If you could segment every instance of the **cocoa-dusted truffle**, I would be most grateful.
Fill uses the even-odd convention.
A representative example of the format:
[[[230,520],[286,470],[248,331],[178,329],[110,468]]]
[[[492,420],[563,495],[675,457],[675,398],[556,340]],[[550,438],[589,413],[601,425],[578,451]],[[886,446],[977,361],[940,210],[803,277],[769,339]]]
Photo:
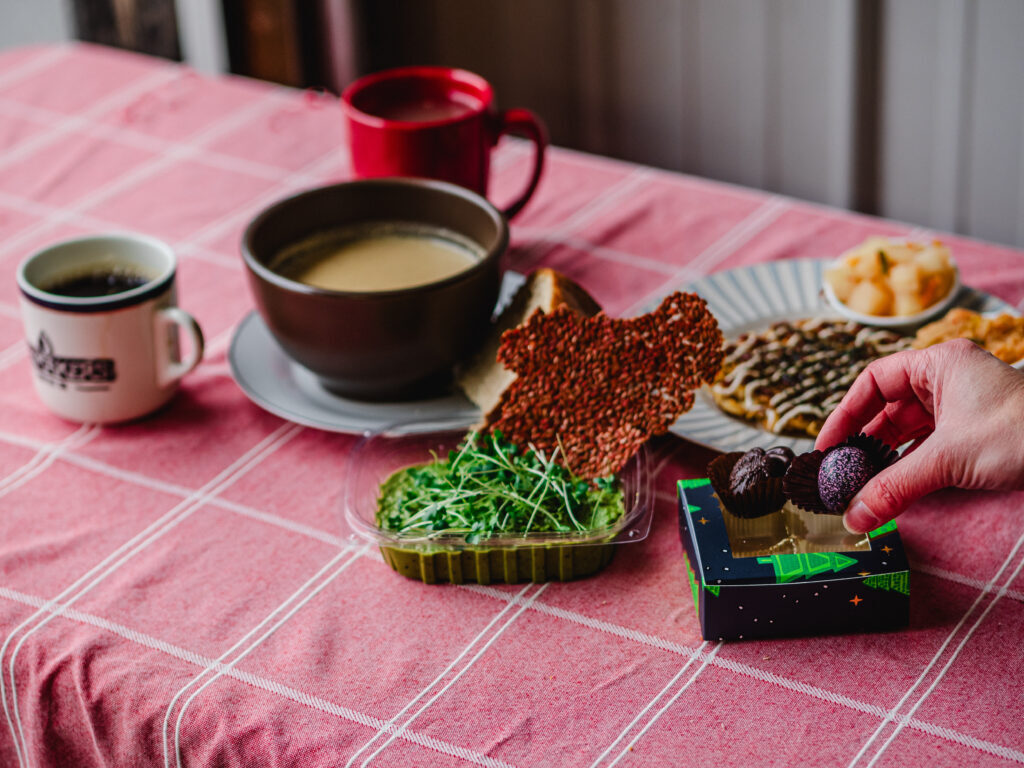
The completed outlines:
[[[836,448],[825,455],[818,472],[818,486],[821,499],[830,512],[843,512],[853,497],[877,472],[871,457],[859,448],[850,446]]]
[[[824,451],[813,451],[794,457],[783,479],[783,487],[785,494],[793,504],[811,512],[827,514],[842,514],[852,498],[870,479],[899,458],[895,451],[878,439],[862,433]]]

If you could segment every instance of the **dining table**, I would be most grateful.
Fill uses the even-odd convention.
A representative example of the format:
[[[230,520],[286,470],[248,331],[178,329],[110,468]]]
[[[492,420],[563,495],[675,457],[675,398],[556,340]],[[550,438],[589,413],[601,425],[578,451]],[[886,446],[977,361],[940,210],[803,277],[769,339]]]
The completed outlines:
[[[609,566],[590,578],[566,582],[432,585],[400,575],[348,523],[342,507],[352,453],[362,434],[322,430],[283,419],[252,402],[232,377],[229,355],[234,332],[254,308],[239,247],[243,231],[259,210],[299,190],[352,178],[338,97],[229,75],[208,76],[176,63],[85,43],[17,47],[0,53],[0,765],[5,766],[550,766],[996,766],[1024,764],[1024,492],[944,490],[918,501],[897,522],[911,567],[910,625],[898,631],[728,642],[701,636],[679,534],[677,480],[703,477],[715,451],[672,434],[651,439],[654,520],[645,540],[619,546]],[[610,316],[631,317],[711,272],[774,261],[834,257],[874,235],[942,240],[953,250],[962,282],[1020,308],[1024,296],[1024,252],[1015,248],[579,151],[549,146],[542,181],[529,205],[513,220],[504,269],[521,275],[546,265],[584,285]],[[34,250],[62,238],[127,229],[169,242],[178,257],[178,300],[206,333],[206,355],[169,405],[146,419],[120,425],[73,424],[49,413],[35,393],[15,278],[17,264]],[[503,139],[493,153],[489,197],[499,205],[514,197],[530,174],[531,148],[521,140]]]

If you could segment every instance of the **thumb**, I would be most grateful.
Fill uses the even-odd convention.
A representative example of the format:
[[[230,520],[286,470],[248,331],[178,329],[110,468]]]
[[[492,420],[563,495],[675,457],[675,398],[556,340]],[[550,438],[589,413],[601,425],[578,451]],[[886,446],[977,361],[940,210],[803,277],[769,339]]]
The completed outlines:
[[[920,447],[871,479],[851,501],[843,520],[845,528],[852,533],[866,533],[895,518],[919,498],[950,484],[945,467],[934,449],[930,450],[926,440]]]

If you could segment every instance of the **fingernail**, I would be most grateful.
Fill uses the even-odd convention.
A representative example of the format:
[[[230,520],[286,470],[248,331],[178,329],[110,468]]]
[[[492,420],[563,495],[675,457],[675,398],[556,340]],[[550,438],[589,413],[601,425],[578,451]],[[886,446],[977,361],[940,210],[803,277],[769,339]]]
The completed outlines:
[[[866,533],[878,527],[880,521],[868,506],[862,501],[859,500],[854,502],[850,509],[844,514],[843,521],[844,526],[850,533],[857,534]]]

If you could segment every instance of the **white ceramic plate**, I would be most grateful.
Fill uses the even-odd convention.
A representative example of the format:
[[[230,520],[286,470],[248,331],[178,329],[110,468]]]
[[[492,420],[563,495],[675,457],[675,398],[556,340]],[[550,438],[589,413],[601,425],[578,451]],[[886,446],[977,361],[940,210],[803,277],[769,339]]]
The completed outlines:
[[[712,274],[685,286],[682,290],[696,292],[706,300],[727,339],[748,331],[761,329],[775,321],[819,316],[838,317],[822,296],[823,274],[831,259],[816,260],[787,260],[765,263]],[[787,444],[798,453],[813,449],[813,440],[776,435],[753,424],[725,414],[715,404],[706,388],[698,392],[694,407],[671,427],[672,432],[691,441],[725,452]],[[955,304],[981,313],[1004,312],[1017,315],[1014,308],[996,297],[966,286],[961,288]],[[658,302],[653,302],[644,311],[654,310]]]
[[[381,430],[400,423],[426,432],[471,425],[479,416],[479,410],[460,393],[427,400],[383,403],[359,401],[341,397],[325,390],[310,371],[293,362],[285,355],[257,313],[253,311],[238,325],[227,354],[233,377],[243,391],[255,404],[286,420],[326,431],[356,433]]]
[[[324,390],[310,371],[290,360],[281,349],[256,311],[247,315],[235,330],[228,353],[228,358],[233,378],[249,399],[257,405],[286,420],[325,431],[355,433],[387,431],[391,434],[407,434],[470,426],[480,418],[479,410],[459,392],[447,396],[425,400],[397,402],[370,402],[348,399]],[[495,313],[501,310],[525,279],[521,273],[505,271]]]

